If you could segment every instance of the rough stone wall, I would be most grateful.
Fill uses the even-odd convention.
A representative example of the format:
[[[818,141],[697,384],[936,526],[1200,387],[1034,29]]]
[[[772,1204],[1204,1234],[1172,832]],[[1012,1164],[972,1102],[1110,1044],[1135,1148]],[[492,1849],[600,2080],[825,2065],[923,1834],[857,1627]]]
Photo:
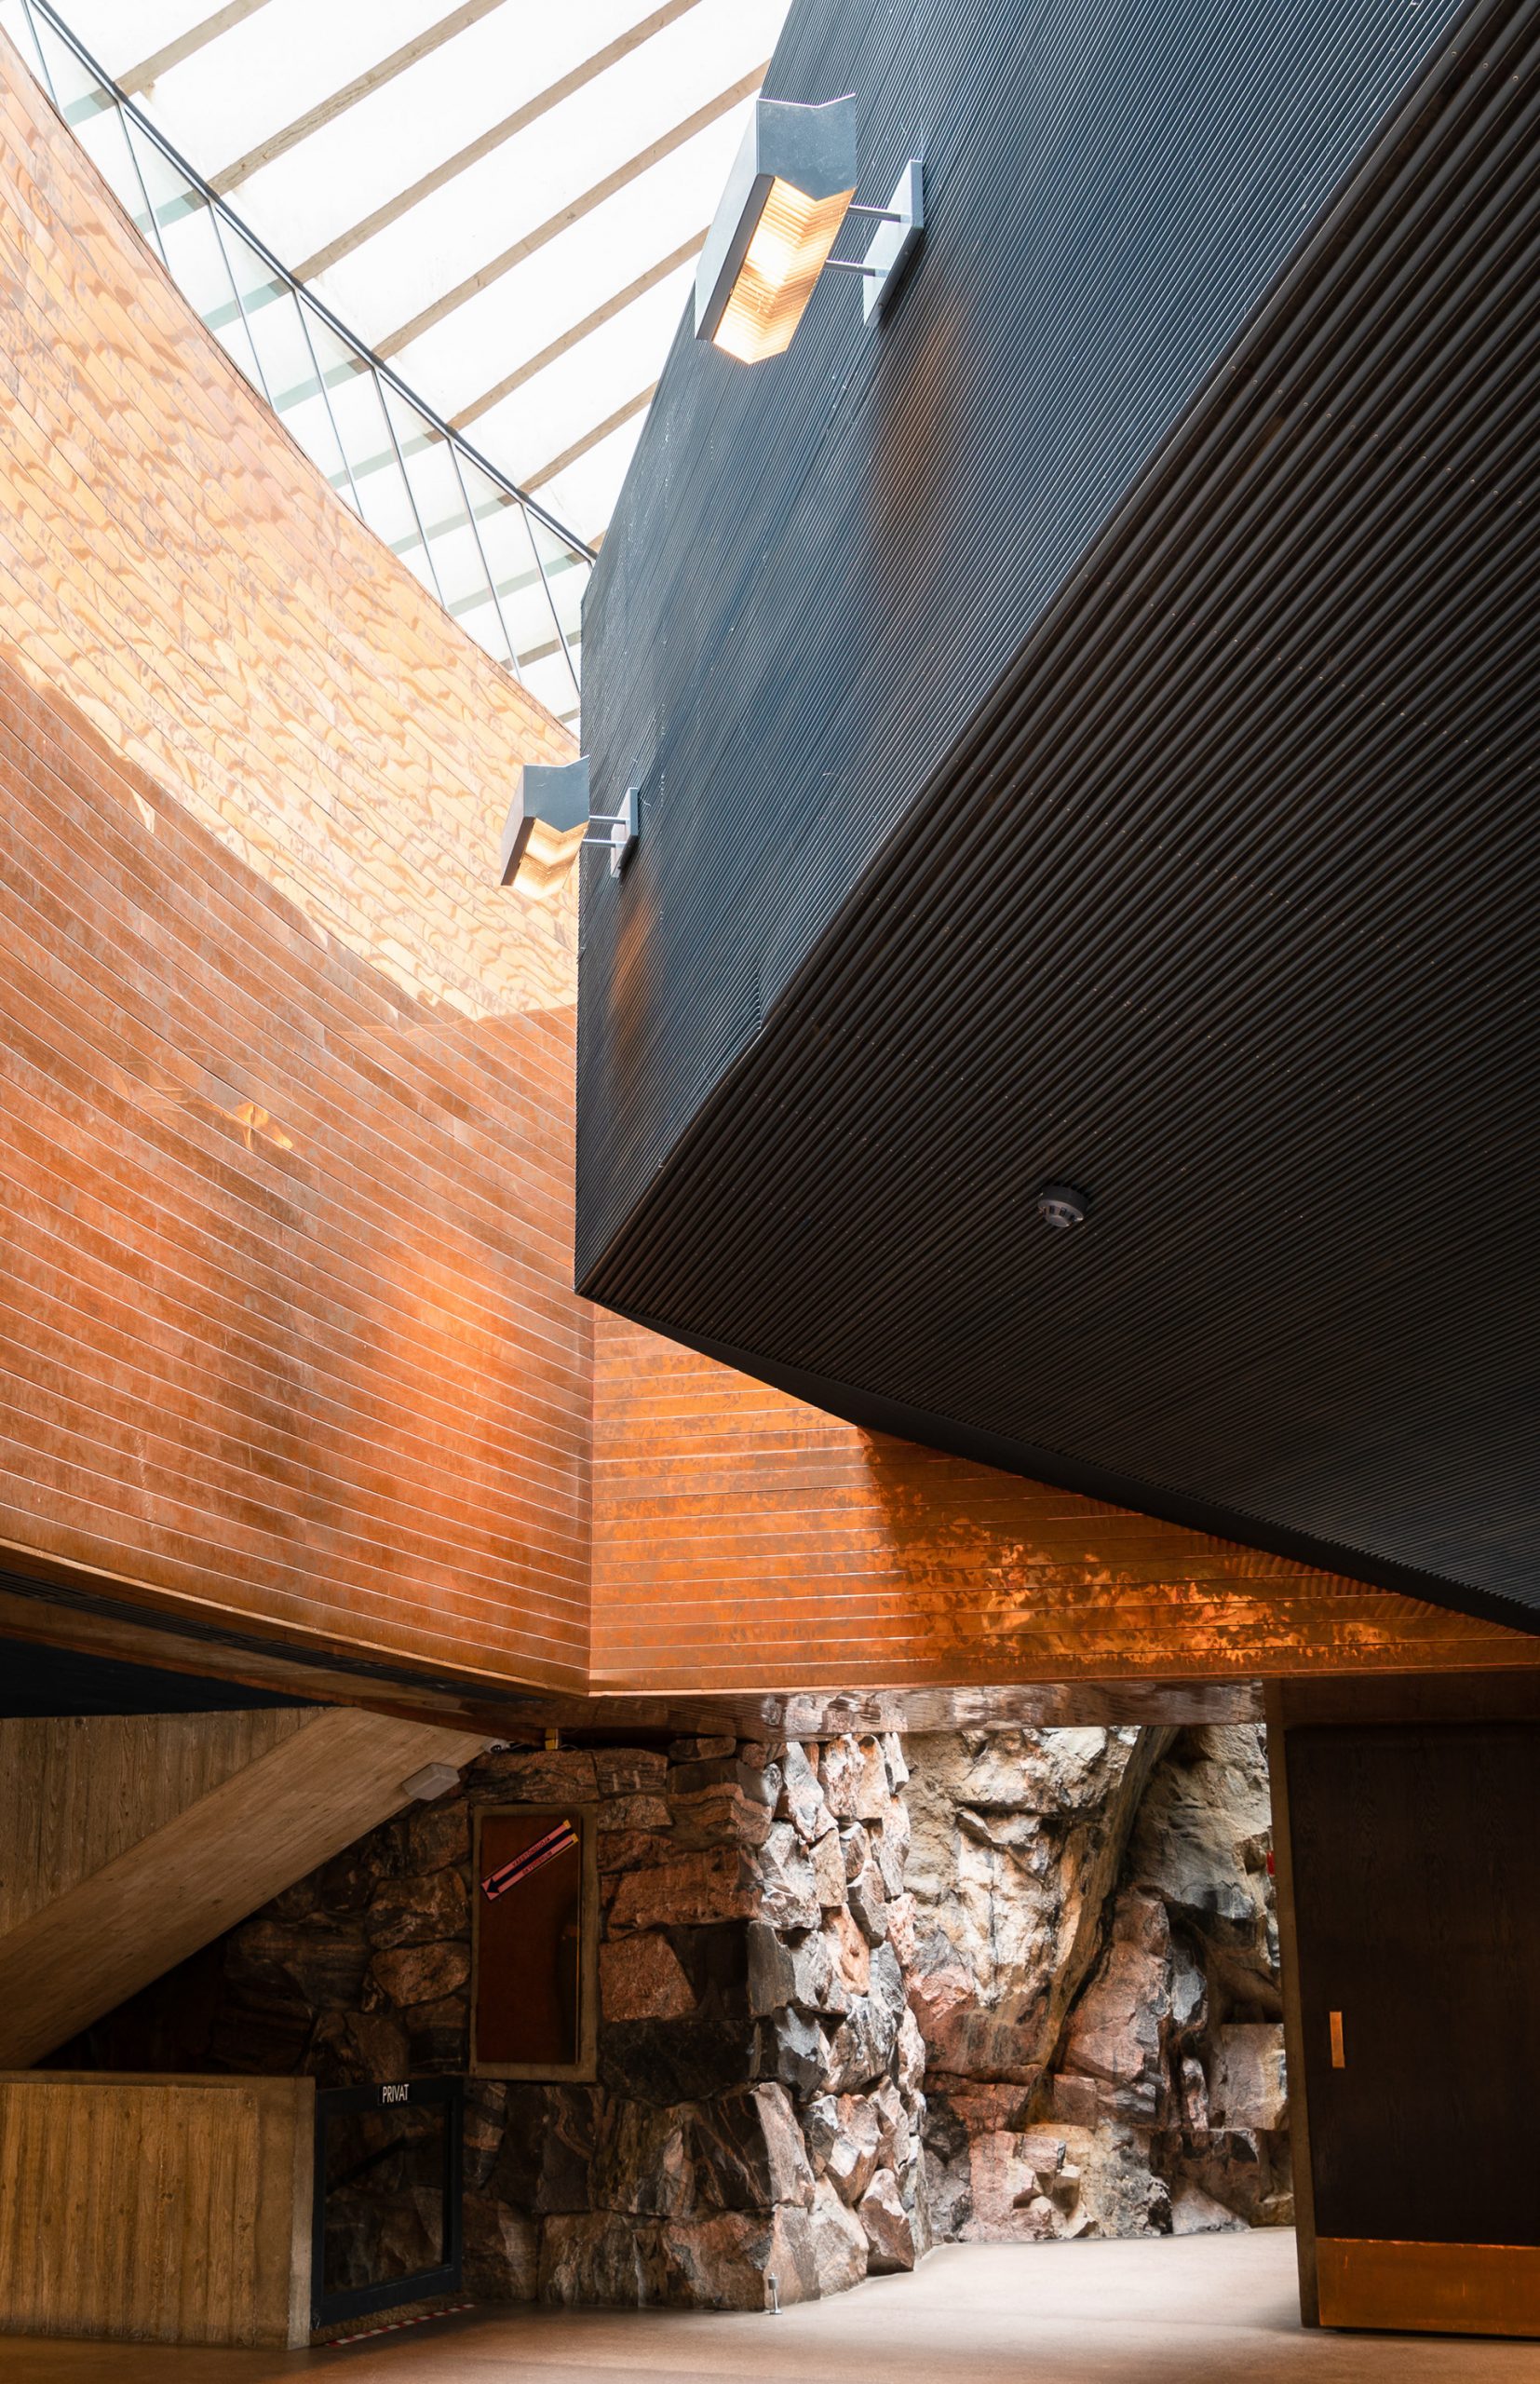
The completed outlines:
[[[480,2298],[764,2308],[841,2289],[870,2272],[909,2267],[929,2244],[922,2151],[924,2042],[909,2006],[914,1908],[903,1887],[908,1829],[899,1741],[864,1737],[783,1747],[720,1738],[643,1747],[489,1753],[466,1769],[458,1792],[399,1817],[292,1888],[56,2059],[110,2066],[311,2072],[327,2086],[465,2069],[467,2061],[473,1808],[480,1804],[597,1802],[601,1898],[599,2077],[591,2085],[467,2080],[465,2215],[467,2287]],[[361,2275],[372,2243],[399,2248],[421,2238],[420,2186],[381,2168],[349,2213]]]
[[[914,1737],[908,1741],[916,1941],[911,1992],[927,2046],[926,2171],[936,2234],[950,2241],[1034,2241],[1084,2234],[1129,2235],[1288,2223],[1291,2213],[1277,1931],[1269,1865],[1270,1814],[1263,1732],[1249,1726],[1204,1729],[1030,1729]]]
[[[470,1979],[471,1816],[476,1804],[595,1803],[600,1820],[599,2076],[587,2085],[467,2081],[466,2276],[480,2298],[761,2307],[839,2290],[869,2273],[910,2266],[937,2240],[1029,2241],[1284,2222],[1290,2214],[1277,1944],[1268,1866],[1269,1806],[1262,1732],[1242,1728],[1011,1730],[772,1745],[721,1737],[663,1746],[492,1752],[468,1768],[458,1791],[376,1830],[57,2058],[71,2066],[308,2071],[329,2085],[466,2069]],[[406,2245],[423,2232],[417,2188],[406,2167],[377,2172],[353,2211],[359,2274],[376,2244]]]
[[[807,2297],[844,2288],[872,2270],[909,2267],[927,2245],[921,2146],[923,2044],[906,1999],[912,1911],[903,1890],[908,1832],[898,1741],[868,1737],[781,1747],[712,1740],[678,1742],[658,1764],[644,1827],[601,1828],[601,2079],[597,2091],[568,2090],[568,2106],[593,2149],[585,2187],[556,2206],[544,2177],[510,2173],[505,2152],[486,2188],[496,2206],[533,2205],[540,2222],[539,2290],[562,2301],[684,2301],[754,2308]],[[527,2090],[507,2090],[510,2122]]]

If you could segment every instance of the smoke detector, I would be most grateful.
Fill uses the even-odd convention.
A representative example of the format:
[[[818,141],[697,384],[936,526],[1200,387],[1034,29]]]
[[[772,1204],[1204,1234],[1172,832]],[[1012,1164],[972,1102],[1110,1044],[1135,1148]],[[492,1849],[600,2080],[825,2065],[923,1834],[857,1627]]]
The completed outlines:
[[[1090,1203],[1088,1194],[1063,1184],[1051,1183],[1041,1186],[1036,1198],[1037,1212],[1050,1227],[1063,1231],[1081,1225],[1087,1220]]]

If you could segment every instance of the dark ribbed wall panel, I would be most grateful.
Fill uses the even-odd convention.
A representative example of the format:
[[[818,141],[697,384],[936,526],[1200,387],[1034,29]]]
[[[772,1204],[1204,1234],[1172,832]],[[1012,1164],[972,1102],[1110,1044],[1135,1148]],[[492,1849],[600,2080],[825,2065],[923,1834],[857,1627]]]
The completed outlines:
[[[907,156],[926,158],[928,234],[910,288],[878,336],[864,332],[857,278],[827,275],[787,359],[746,369],[681,333],[600,566],[587,613],[585,719],[600,803],[641,784],[644,841],[617,902],[606,880],[590,893],[584,996],[578,1273],[588,1277],[723,1066],[741,1051],[884,838],[912,806],[1093,537],[1215,368],[1344,175],[1457,12],[1449,0],[807,0],[794,8],[765,87],[777,97],[816,101],[852,88],[862,101],[861,197],[884,205]]]
[[[702,1101],[707,1032],[723,1036],[733,954],[781,949],[725,876],[735,800],[693,805],[696,879],[666,804],[618,900],[601,886],[588,910],[583,1226],[595,1295],[849,1416],[1296,1554],[1520,1620],[1540,1609],[1533,1301],[1540,1146],[1540,835],[1534,792],[1540,738],[1532,628],[1540,584],[1534,454],[1540,389],[1540,9],[1508,4],[1470,10],[1168,442],[933,772],[911,769],[923,741],[903,699],[869,727],[873,779],[909,770],[913,806],[779,997],[759,1036]],[[811,546],[792,572],[808,637],[780,649],[776,700],[747,706],[725,662],[669,715],[669,740],[718,735],[797,883],[824,847],[775,722],[800,703],[816,750],[840,673],[819,639],[818,574]],[[993,319],[982,307],[910,383],[915,505],[977,456],[1009,546],[1065,486],[997,439],[1007,402],[1030,420],[1037,386],[953,411],[949,392]],[[910,557],[915,612],[898,614],[888,663],[926,683],[971,651],[974,628],[930,602]],[[1095,1203],[1084,1232],[1047,1233],[1032,1204],[1046,1177],[1085,1184]],[[692,438],[727,516],[710,425],[668,438],[651,467],[686,477]],[[1243,11],[1277,38],[1326,44],[1325,18]],[[866,570],[909,535],[897,493],[891,521],[864,526]],[[605,663],[605,616],[599,701],[624,719],[625,658]],[[601,1089],[628,1124],[610,1158],[594,1123]],[[697,1113],[671,1145],[657,1121],[690,1084]],[[826,449],[805,461],[803,506],[837,468]],[[845,658],[863,701],[862,615]],[[925,327],[919,279],[898,321]]]

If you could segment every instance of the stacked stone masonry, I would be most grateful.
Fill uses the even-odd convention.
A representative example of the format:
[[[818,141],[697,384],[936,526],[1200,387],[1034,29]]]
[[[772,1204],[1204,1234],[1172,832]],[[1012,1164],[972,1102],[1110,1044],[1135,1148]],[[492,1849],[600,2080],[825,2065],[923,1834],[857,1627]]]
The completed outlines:
[[[914,1912],[903,1884],[908,1829],[901,1742],[892,1736],[774,1747],[724,1735],[662,1746],[491,1752],[468,1768],[458,1792],[397,1819],[290,1890],[55,2059],[114,2067],[307,2070],[327,2085],[465,2069],[471,1967],[471,1818],[476,1806],[593,1805],[601,1886],[599,2075],[591,2084],[467,2081],[465,2224],[467,2287],[481,2298],[767,2308],[844,2288],[870,2273],[910,2267],[929,2245],[922,2143],[924,2044],[909,2005]],[[358,2273],[426,2238],[419,2182],[378,2169],[354,2213]]]
[[[330,2085],[466,2068],[471,1967],[471,1818],[477,1806],[580,1804],[595,1808],[600,1885],[598,2076],[588,2083],[466,2082],[466,2283],[479,2298],[766,2309],[912,2266],[936,2240],[1027,2240],[1263,2223],[1287,2215],[1287,2152],[1261,1733],[1091,1729],[838,1738],[804,1746],[696,1737],[665,1746],[492,1751],[468,1768],[456,1793],[403,1815],[311,1876],[56,2059],[107,2066],[307,2071]],[[351,2211],[359,2276],[426,2237],[425,2188],[385,2167]]]
[[[902,1890],[907,1825],[898,1740],[837,1740],[821,1748],[773,1747],[726,1737],[677,1741],[664,1753],[493,1756],[476,1768],[473,1793],[543,1800],[600,1796],[600,2079],[595,2088],[475,2090],[493,2157],[466,2209],[476,2285],[488,2290],[501,2263],[508,2287],[563,2301],[682,2302],[759,2309],[843,2288],[871,2270],[909,2267],[926,2246],[921,2139],[923,2047],[906,1998],[913,1915]]]

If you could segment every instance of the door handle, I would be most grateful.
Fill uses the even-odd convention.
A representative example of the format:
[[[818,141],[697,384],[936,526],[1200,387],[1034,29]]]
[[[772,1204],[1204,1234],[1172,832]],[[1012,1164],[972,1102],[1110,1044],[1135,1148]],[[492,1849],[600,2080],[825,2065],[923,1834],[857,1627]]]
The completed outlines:
[[[1329,2012],[1329,2020],[1331,2052],[1331,2065],[1334,2070],[1345,2069],[1345,2056],[1344,2038],[1343,2014],[1338,2009]]]

